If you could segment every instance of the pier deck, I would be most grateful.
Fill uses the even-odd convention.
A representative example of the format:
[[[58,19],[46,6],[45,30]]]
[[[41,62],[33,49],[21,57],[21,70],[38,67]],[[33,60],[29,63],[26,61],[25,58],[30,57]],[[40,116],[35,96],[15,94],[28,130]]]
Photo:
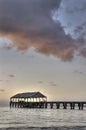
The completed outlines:
[[[46,101],[42,102],[44,101],[36,102],[30,102],[20,101],[16,102],[10,101],[10,107],[25,108],[49,108],[54,109],[54,108],[58,109],[63,108],[64,109],[71,108],[69,109],[74,109],[78,107],[79,110],[83,110],[84,108],[85,106],[86,108],[86,102],[84,101]]]

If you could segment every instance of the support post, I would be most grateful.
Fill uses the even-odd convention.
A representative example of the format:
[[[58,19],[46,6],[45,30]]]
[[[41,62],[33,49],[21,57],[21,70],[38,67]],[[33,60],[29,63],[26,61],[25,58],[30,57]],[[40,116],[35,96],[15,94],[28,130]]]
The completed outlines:
[[[56,105],[58,110],[60,107],[60,103],[57,103]]]
[[[67,109],[67,105],[64,101],[63,106],[64,107],[62,108]]]

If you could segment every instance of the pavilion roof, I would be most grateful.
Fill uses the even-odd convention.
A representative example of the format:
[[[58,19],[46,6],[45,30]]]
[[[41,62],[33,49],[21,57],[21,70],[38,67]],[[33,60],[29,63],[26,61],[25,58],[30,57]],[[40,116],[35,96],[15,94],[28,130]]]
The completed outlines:
[[[24,93],[19,93],[11,97],[11,99],[14,98],[46,98],[46,96],[39,92],[28,92]]]

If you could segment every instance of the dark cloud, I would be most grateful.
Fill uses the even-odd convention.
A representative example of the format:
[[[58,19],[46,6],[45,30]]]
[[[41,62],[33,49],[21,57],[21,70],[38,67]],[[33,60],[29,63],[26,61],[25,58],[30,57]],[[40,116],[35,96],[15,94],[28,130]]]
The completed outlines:
[[[11,80],[0,80],[1,83],[8,82]]]
[[[10,74],[9,77],[14,78],[16,76],[14,74]]]
[[[43,81],[38,81],[39,84],[43,84]]]
[[[72,73],[79,74],[83,74],[83,72],[78,70],[76,70]]]
[[[49,81],[49,85],[54,87],[58,85],[54,82],[52,80],[50,83]]]
[[[55,22],[52,18],[52,11],[57,10],[57,12],[59,7],[60,7],[61,0],[14,0],[16,1],[10,0],[1,0],[0,3],[0,34],[1,36],[5,36],[10,39],[14,42],[14,46],[19,50],[26,50],[30,48],[30,47],[34,47],[36,52],[42,53],[46,55],[53,55],[65,61],[71,61],[74,55],[74,51],[75,51],[77,47],[75,43],[77,43],[69,36],[71,35],[66,35],[64,31],[59,22]]]
[[[76,36],[80,37],[78,38],[79,40],[82,39],[83,40],[82,43],[85,43],[86,44],[86,21],[83,23],[75,27],[75,29],[74,32]],[[81,42],[81,41],[80,42]]]
[[[0,92],[5,92],[5,90],[4,89],[0,89]]]
[[[18,0],[13,1],[9,0],[2,0],[4,1],[0,1],[0,30],[4,33],[13,32],[11,33],[16,33],[16,32],[20,33],[22,31],[26,31],[23,33],[27,33],[25,34],[29,35],[28,33],[32,34],[33,35],[39,35],[40,32],[40,29],[42,29],[42,33],[40,35],[44,36],[43,35],[43,30],[45,34],[45,29],[52,28],[51,26],[51,22],[52,22],[50,14],[53,9],[58,9],[60,2],[60,0],[56,1],[58,0],[51,1],[53,0],[28,0],[22,1],[24,0],[20,0],[16,1]]]

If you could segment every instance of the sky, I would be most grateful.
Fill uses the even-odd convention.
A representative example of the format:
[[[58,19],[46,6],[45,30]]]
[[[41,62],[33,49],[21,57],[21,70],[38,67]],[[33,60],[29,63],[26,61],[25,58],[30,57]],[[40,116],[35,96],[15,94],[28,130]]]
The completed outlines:
[[[39,91],[48,97],[48,100],[86,100],[86,0],[29,0],[0,0],[0,105],[10,100],[8,99],[17,93],[28,92],[35,92]]]

